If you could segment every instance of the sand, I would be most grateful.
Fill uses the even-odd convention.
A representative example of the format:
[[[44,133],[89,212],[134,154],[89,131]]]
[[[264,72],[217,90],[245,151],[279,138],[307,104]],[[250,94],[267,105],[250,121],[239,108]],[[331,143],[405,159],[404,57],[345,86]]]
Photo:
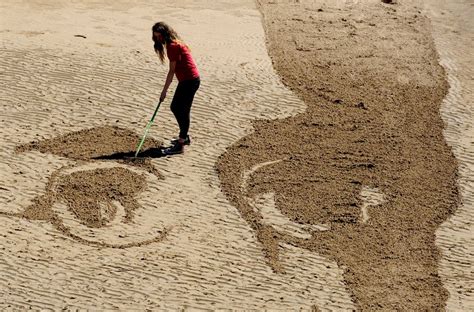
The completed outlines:
[[[335,3],[327,1],[195,1],[112,1],[70,1],[58,0],[18,2],[10,0],[1,2],[1,45],[0,192],[1,251],[0,264],[0,308],[5,309],[92,309],[151,310],[168,309],[248,309],[341,311],[359,309],[468,309],[471,305],[469,266],[474,248],[469,243],[471,220],[460,212],[469,210],[469,171],[459,170],[459,190],[456,161],[450,149],[463,165],[463,155],[472,155],[472,146],[456,148],[465,137],[458,129],[446,145],[439,108],[449,89],[434,46],[442,50],[435,26],[445,24],[442,16],[433,24],[434,42],[424,10],[409,3],[392,5],[371,1]],[[183,155],[162,158],[159,152],[179,131],[168,107],[173,91],[160,109],[139,162],[129,160],[157,102],[167,69],[153,53],[150,28],[159,19],[170,23],[191,47],[203,79],[194,103],[191,130],[192,142]],[[464,81],[470,77],[447,69],[448,81]],[[461,116],[458,111],[446,109],[442,116]],[[468,103],[472,86],[463,84],[465,96]],[[426,15],[441,7],[435,2]]]
[[[438,55],[430,32],[431,28],[420,4],[385,5],[376,1],[358,1],[331,6],[328,1],[280,1],[277,6],[273,1],[259,1],[264,17],[270,55],[281,78],[308,106],[308,111],[295,117],[272,122],[262,121],[255,124],[256,131],[235,144],[221,157],[219,165],[224,190],[256,233],[264,248],[268,262],[276,272],[281,270],[278,245],[284,242],[316,252],[336,261],[344,270],[344,278],[358,307],[363,310],[444,310],[449,293],[443,285],[438,266],[443,257],[435,243],[437,229],[459,207],[456,160],[443,135],[444,124],[439,114],[441,103],[448,91],[444,70],[438,63]],[[271,193],[279,210],[293,222],[306,225],[324,224],[329,230],[313,231],[311,239],[302,239],[268,224],[261,210],[254,209],[248,198]],[[254,173],[245,190],[237,186],[242,173],[259,163],[273,163]],[[367,188],[376,190],[384,200],[368,208],[364,201]],[[465,272],[463,285],[470,291],[469,272]],[[461,241],[473,236],[465,233]]]
[[[435,0],[426,2],[425,8],[432,20],[432,28],[436,46],[440,55],[440,62],[446,70],[450,88],[441,108],[441,114],[446,126],[444,133],[446,139],[459,163],[458,172],[458,181],[460,192],[461,202],[455,214],[438,229],[436,242],[443,254],[439,266],[440,275],[443,280],[443,284],[450,293],[447,303],[447,311],[469,311],[474,310],[474,281],[473,277],[474,257],[474,228],[472,223],[474,207],[474,185],[473,181],[474,171],[474,102],[473,98],[474,84],[474,59],[472,55],[474,32],[473,14],[472,3],[465,1],[450,3]]]

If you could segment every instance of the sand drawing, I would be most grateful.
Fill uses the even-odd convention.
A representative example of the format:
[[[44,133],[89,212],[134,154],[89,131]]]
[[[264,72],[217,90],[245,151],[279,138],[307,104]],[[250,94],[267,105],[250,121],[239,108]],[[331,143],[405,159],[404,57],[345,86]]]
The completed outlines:
[[[379,0],[278,0],[74,1],[58,0],[36,1],[2,0],[2,11],[0,61],[2,84],[0,107],[0,228],[0,310],[193,310],[412,311],[473,310],[472,288],[472,127],[467,127],[472,116],[472,45],[466,25],[472,20],[467,1],[393,1],[389,4]],[[153,50],[149,28],[161,19],[173,26],[191,48],[202,75],[202,84],[193,103],[191,144],[177,157],[160,157],[161,143],[175,138],[178,129],[169,106],[172,93],[165,99],[138,161],[133,161],[134,151],[157,100],[168,66],[161,65]],[[444,97],[446,103],[442,121],[438,110]],[[432,26],[423,6],[432,8]]]
[[[461,203],[453,216],[445,221],[436,232],[436,242],[440,249],[443,256],[440,262],[440,275],[443,280],[443,284],[450,293],[446,307],[446,311],[474,311],[474,281],[472,277],[472,267],[474,267],[474,226],[472,220],[474,220],[474,185],[472,177],[474,176],[474,107],[473,103],[474,85],[474,70],[472,52],[474,48],[474,43],[472,39],[474,31],[473,8],[472,3],[468,1],[446,2],[438,0],[431,0],[426,2],[425,7],[428,12],[432,22],[434,40],[440,55],[440,64],[445,68],[449,85],[449,91],[444,99],[440,112],[446,126],[443,132],[447,142],[451,147],[459,163],[458,170],[458,182],[460,191]]]
[[[22,153],[33,151],[52,154],[74,160],[74,164],[64,166],[52,173],[46,186],[45,193],[34,198],[31,203],[22,213],[0,213],[24,218],[31,220],[48,221],[58,230],[70,238],[82,243],[104,247],[124,248],[143,245],[159,241],[166,237],[168,229],[164,229],[153,237],[123,244],[107,242],[102,239],[95,240],[87,239],[76,234],[64,223],[65,218],[74,219],[78,220],[72,225],[93,228],[111,227],[123,223],[131,225],[134,221],[134,212],[140,208],[137,198],[146,186],[146,173],[155,175],[156,178],[161,178],[158,171],[151,163],[149,158],[134,158],[134,147],[138,139],[136,134],[131,131],[117,127],[104,126],[79,131],[41,141],[36,141],[18,146],[15,152]],[[153,154],[153,149],[157,150],[162,143],[150,138],[145,145],[148,155]],[[57,208],[58,203],[66,206],[66,211]],[[141,169],[142,173],[136,173],[137,169],[131,170],[137,167]],[[119,235],[126,235],[120,230]],[[106,162],[105,167],[101,164]]]
[[[329,224],[301,224],[295,222],[284,215],[277,209],[275,201],[275,192],[268,192],[270,193],[258,194],[253,197],[246,196],[247,200],[252,207],[261,214],[264,224],[270,225],[278,230],[299,238],[307,239],[311,238],[311,232],[316,231],[326,231],[330,229]],[[365,223],[369,220],[369,207],[375,207],[384,202],[384,195],[376,189],[365,186],[363,186],[360,195],[362,203],[360,209],[360,217],[358,222]],[[242,193],[247,195],[248,189],[247,187],[252,175],[260,168],[281,162],[284,159],[274,160],[258,164],[243,173],[241,187]]]
[[[28,16],[42,20],[46,36],[52,33],[55,48],[34,49],[35,44],[51,43],[40,36],[24,39],[13,33],[8,36],[9,48],[3,50],[2,64],[9,83],[6,89],[8,128],[5,124],[3,157],[0,166],[7,173],[0,196],[5,211],[18,217],[2,217],[5,254],[0,269],[11,276],[8,281],[0,280],[0,287],[10,287],[6,302],[15,309],[59,309],[162,309],[177,310],[184,307],[214,309],[239,308],[248,310],[310,308],[350,310],[354,307],[342,279],[342,271],[334,262],[307,250],[288,245],[282,246],[281,261],[286,270],[285,274],[274,273],[265,262],[260,244],[252,230],[223,194],[215,167],[216,160],[231,144],[252,130],[252,121],[256,119],[280,118],[304,111],[305,104],[283,85],[274,71],[266,49],[261,19],[253,1],[217,3],[205,0],[188,2],[116,2],[104,8],[84,1],[50,10],[59,19],[45,19],[40,10],[26,10]],[[156,159],[151,155],[160,142],[145,146],[154,167],[122,162],[134,149],[155,105],[158,87],[167,67],[161,66],[153,52],[149,34],[151,26],[165,11],[168,20],[192,47],[203,75],[203,85],[198,92],[193,113],[192,145],[182,156]],[[167,98],[148,136],[172,140],[177,131]],[[47,210],[61,224],[20,218],[21,213],[38,211],[35,201],[47,198],[49,184],[54,192]],[[70,201],[71,195],[85,201],[85,195],[75,189],[75,185],[94,190],[93,218],[89,220],[76,211],[80,203]],[[116,174],[136,182],[117,197],[124,186],[118,182],[110,186],[98,181]],[[120,131],[106,139],[94,140],[104,132],[103,125],[116,125],[136,132]],[[30,266],[30,255],[43,260],[47,268]],[[10,19],[7,25],[10,29],[28,28]],[[24,6],[10,0],[7,5],[25,13]],[[146,242],[155,238],[160,242],[137,247],[126,245]],[[26,284],[37,292],[22,292]],[[88,38],[76,38],[74,34],[83,34]],[[72,20],[79,28],[70,28]],[[111,45],[97,47],[98,43]]]
[[[248,203],[261,214],[264,220],[263,222],[291,235],[306,239],[311,238],[311,231],[326,231],[330,229],[329,224],[308,224],[304,225],[293,221],[283,214],[276,208],[275,197],[275,193],[271,192],[270,193],[258,194],[253,197],[247,196]],[[376,189],[365,186],[361,189],[360,195],[362,202],[360,209],[360,217],[358,222],[365,223],[369,220],[369,207],[375,207],[384,202],[384,195]],[[243,194],[247,194],[248,190],[247,186],[252,175],[260,168],[281,162],[283,159],[269,161],[255,165],[251,169],[244,172],[242,176],[241,190]]]
[[[428,310],[438,310],[445,306],[448,295],[438,272],[439,251],[435,245],[435,231],[455,210],[459,202],[454,156],[443,137],[443,123],[438,113],[441,103],[447,92],[445,73],[437,61],[437,54],[427,26],[428,21],[417,6],[403,7],[365,1],[358,4],[355,12],[343,4],[325,7],[319,3],[282,1],[278,8],[270,1],[260,1],[267,34],[277,42],[293,42],[292,46],[283,48],[273,42],[268,43],[270,54],[281,79],[309,105],[304,114],[278,121],[259,121],[254,124],[255,132],[238,141],[220,157],[218,168],[224,191],[256,234],[263,247],[267,262],[276,272],[284,272],[286,268],[280,262],[281,244],[287,244],[309,250],[334,260],[344,269],[344,280],[356,303],[363,310],[411,310],[423,307]],[[280,216],[273,212],[274,220],[263,214],[273,209],[262,207],[262,201],[280,211]],[[324,230],[309,230],[308,226],[325,226]],[[239,187],[242,177],[246,177],[245,188]],[[429,140],[430,145],[419,144],[423,140]],[[339,27],[340,32],[334,34],[333,27]],[[410,66],[401,64],[410,58]],[[371,40],[375,45],[368,45],[366,40]],[[246,173],[257,168],[251,175]]]

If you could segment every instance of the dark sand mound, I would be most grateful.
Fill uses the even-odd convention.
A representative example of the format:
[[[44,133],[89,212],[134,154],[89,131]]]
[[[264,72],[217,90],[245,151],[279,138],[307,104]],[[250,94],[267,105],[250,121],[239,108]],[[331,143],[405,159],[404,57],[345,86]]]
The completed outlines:
[[[114,126],[105,126],[92,128],[70,133],[50,139],[28,143],[21,145],[16,148],[16,152],[22,152],[34,150],[74,159],[87,160],[117,153],[124,153],[135,152],[137,144],[141,138],[135,132]],[[159,147],[162,143],[152,138],[148,137],[143,147],[144,150],[154,147]]]
[[[161,142],[149,137],[146,140],[137,159],[134,158],[137,145],[141,138],[136,133],[129,130],[113,126],[103,126],[70,133],[50,139],[40,141],[36,141],[21,145],[16,148],[17,153],[35,150],[43,153],[47,153],[72,159],[89,161],[94,160],[112,160],[129,165],[140,167],[160,177],[158,170],[150,163],[150,157],[161,157],[160,150]]]

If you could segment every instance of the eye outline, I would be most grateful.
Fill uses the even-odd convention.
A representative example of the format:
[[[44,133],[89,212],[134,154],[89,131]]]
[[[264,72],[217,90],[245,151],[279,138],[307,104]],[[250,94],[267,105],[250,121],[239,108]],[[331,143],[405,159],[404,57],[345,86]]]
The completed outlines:
[[[104,165],[106,169],[117,168],[123,168],[132,172],[138,171],[141,176],[146,177],[146,173],[155,176],[142,168],[119,163],[115,161],[92,161],[74,160],[76,161],[72,164],[65,165],[54,171],[49,178],[45,189],[45,193],[36,197],[37,198],[44,198],[51,201],[48,208],[51,212],[52,217],[48,220],[43,220],[52,224],[54,228],[60,232],[63,235],[72,239],[77,242],[87,245],[103,248],[117,248],[121,249],[133,247],[137,247],[163,241],[168,235],[173,228],[173,226],[169,226],[158,232],[159,234],[149,239],[119,244],[96,241],[89,240],[71,232],[71,228],[64,224],[64,218],[62,218],[54,208],[55,204],[62,202],[57,196],[57,192],[56,188],[58,184],[58,179],[63,176],[76,172],[99,169]],[[99,164],[98,168],[82,170],[83,165]],[[71,212],[74,217],[74,221],[81,225],[86,227],[90,230],[94,229],[79,221],[75,214]],[[21,213],[19,214],[6,214],[11,216],[13,215],[22,217],[34,222],[34,220],[26,217]],[[65,174],[63,172],[69,169],[73,169],[72,171]]]

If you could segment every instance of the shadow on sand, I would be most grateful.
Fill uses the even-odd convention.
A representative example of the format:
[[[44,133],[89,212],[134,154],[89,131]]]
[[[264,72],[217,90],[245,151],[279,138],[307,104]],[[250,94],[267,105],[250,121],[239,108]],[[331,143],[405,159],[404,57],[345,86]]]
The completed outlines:
[[[167,156],[172,156],[167,154],[163,152],[165,148],[161,147],[159,148],[151,148],[144,151],[140,153],[135,158],[135,151],[114,153],[109,155],[105,155],[94,157],[91,159],[102,160],[124,160],[137,159],[137,160],[145,158],[159,158]]]

